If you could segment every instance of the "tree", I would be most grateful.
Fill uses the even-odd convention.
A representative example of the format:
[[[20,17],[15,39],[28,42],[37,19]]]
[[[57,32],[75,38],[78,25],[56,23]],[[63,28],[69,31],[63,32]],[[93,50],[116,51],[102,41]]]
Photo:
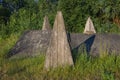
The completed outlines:
[[[97,32],[115,32],[119,30],[120,30],[117,26],[118,25],[114,24],[114,23],[116,18],[116,16],[119,21],[120,11],[118,8],[120,7],[120,1],[116,0],[118,1],[112,0],[107,1],[105,0],[91,0],[93,1],[89,0],[59,0],[58,5],[58,10],[62,10],[65,20],[66,24],[66,29],[70,32],[82,32],[84,28],[86,20],[90,15],[95,25],[95,27],[97,30]]]
[[[10,12],[8,9],[1,6],[0,7],[0,24],[4,24],[3,23],[5,24],[7,21],[11,13]]]

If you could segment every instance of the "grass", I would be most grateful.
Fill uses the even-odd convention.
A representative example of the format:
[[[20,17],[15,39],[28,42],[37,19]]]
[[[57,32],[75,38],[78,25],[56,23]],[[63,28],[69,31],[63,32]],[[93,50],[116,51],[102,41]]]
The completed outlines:
[[[12,46],[13,46],[18,39],[19,35],[12,35],[8,38],[4,39],[0,38],[0,80],[96,80],[119,80],[120,78],[120,56],[110,55],[103,56],[99,57],[93,57],[91,56],[89,57],[88,58],[86,54],[81,54],[77,55],[77,58],[74,67],[65,66],[64,68],[59,68],[53,69],[49,71],[46,71],[44,68],[44,63],[45,57],[43,56],[31,57],[27,58],[15,59],[5,59],[4,57]]]

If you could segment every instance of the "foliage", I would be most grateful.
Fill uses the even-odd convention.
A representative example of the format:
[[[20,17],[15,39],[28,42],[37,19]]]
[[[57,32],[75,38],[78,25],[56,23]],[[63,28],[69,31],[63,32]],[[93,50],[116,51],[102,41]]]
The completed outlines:
[[[85,24],[86,21],[89,16],[91,17],[95,25],[95,27],[97,31],[97,32],[104,33],[102,32],[106,33],[105,32],[115,33],[120,31],[120,29],[116,26],[120,26],[113,23],[115,23],[115,22],[114,18],[115,20],[117,17],[118,21],[120,17],[120,10],[118,9],[120,6],[119,4],[120,2],[119,0],[116,1],[112,0],[107,1],[105,0],[91,0],[93,1],[89,0],[69,0],[63,1],[65,0],[59,0],[58,6],[58,10],[62,10],[62,12],[63,12],[66,23],[66,27],[69,32],[82,32],[84,28]],[[115,31],[118,30],[119,30],[119,31]]]
[[[74,67],[71,67],[67,66],[63,68],[59,67],[54,69],[52,69],[49,71],[45,70],[44,65],[44,63],[45,57],[41,55],[41,56],[25,58],[15,59],[8,59],[4,58],[4,57],[12,46],[13,46],[19,37],[19,35],[15,35],[13,34],[8,38],[4,39],[0,39],[0,74],[0,80],[35,80],[55,80],[90,80],[119,80],[120,78],[120,56],[110,55],[103,56],[99,57],[91,57],[93,56],[88,57],[85,53],[81,54],[78,54],[76,58],[76,63],[75,61]]]
[[[6,25],[2,24],[2,29],[0,29],[0,36],[7,37],[9,37],[10,34],[13,34],[20,33],[26,30],[36,30],[41,29],[43,21],[44,16],[47,15],[48,15],[51,25],[52,24],[53,26],[54,18],[56,11],[57,8],[55,8],[56,6],[56,4],[52,4],[51,2],[46,2],[45,0],[41,1],[40,1],[37,3],[32,0],[31,1],[31,2],[27,0],[24,0],[26,5],[24,5],[26,6],[20,9],[16,12],[13,13],[10,17],[9,23],[8,21]]]
[[[120,33],[120,12],[119,8],[120,6],[119,4],[120,2],[119,0],[116,1],[112,0],[108,1],[104,0],[92,0],[94,1],[89,0],[83,1],[85,0],[65,0],[67,1],[61,0],[48,0],[50,1],[42,0],[38,0],[36,3],[34,0],[14,0],[5,0],[8,2],[15,5],[19,5],[20,3],[20,1],[22,1],[21,5],[22,4],[23,4],[19,10],[11,14],[9,21],[5,23],[7,24],[0,23],[1,27],[0,28],[0,36],[9,36],[10,34],[22,32],[25,30],[34,29],[41,29],[43,21],[43,17],[46,15],[48,16],[51,24],[51,28],[53,25],[55,16],[57,11],[60,10],[64,13],[63,14],[65,20],[66,28],[68,32],[83,32],[86,21],[89,16],[91,17],[95,26],[97,33]],[[0,18],[1,22],[4,22],[4,16],[1,16]],[[8,12],[4,12],[7,14],[5,15],[10,15],[6,13]],[[4,10],[0,10],[2,13],[3,11]]]
[[[26,4],[25,0],[3,0],[4,7],[5,6],[9,8],[9,9],[13,8],[13,12],[15,10],[19,10],[17,9],[24,7]]]
[[[103,0],[52,0],[39,0],[37,3],[32,0],[23,0],[24,2],[24,6],[17,11],[11,14],[7,8],[2,8],[4,7],[0,6],[0,80],[22,80],[26,79],[29,80],[31,79],[36,80],[40,79],[41,80],[45,79],[57,80],[55,79],[62,80],[67,80],[71,79],[75,80],[79,79],[84,80],[89,80],[87,79],[94,80],[94,79],[101,80],[119,80],[120,78],[120,56],[110,55],[92,58],[94,57],[88,57],[87,55],[83,54],[78,54],[75,61],[75,66],[73,67],[66,66],[65,68],[58,68],[48,71],[47,72],[44,68],[44,56],[40,56],[32,58],[12,59],[6,59],[4,58],[5,56],[18,39],[21,33],[22,32],[26,30],[31,30],[37,29],[37,30],[42,28],[43,18],[46,15],[48,15],[50,22],[52,27],[57,10],[62,10],[65,21],[67,31],[72,32],[82,32],[84,28],[85,22],[90,15],[92,19],[96,28],[97,32],[104,33],[120,33],[120,28],[119,30],[120,22],[120,7],[120,1],[118,0],[107,0],[109,1]],[[16,5],[19,3],[19,0],[5,0]],[[9,17],[8,22],[4,23],[4,19],[5,17]]]
[[[9,18],[10,14],[10,11],[8,9],[1,6],[0,7],[0,25],[3,24],[5,24]]]

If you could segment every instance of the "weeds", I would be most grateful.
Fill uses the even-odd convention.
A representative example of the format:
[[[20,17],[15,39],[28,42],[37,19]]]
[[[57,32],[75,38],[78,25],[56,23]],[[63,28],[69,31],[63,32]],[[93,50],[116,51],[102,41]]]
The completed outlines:
[[[18,38],[18,35],[12,35],[8,38],[3,40],[4,39],[0,39],[0,80],[95,80],[93,79],[100,80],[119,80],[120,78],[120,56],[110,55],[109,55],[102,57],[95,57],[89,56],[88,58],[87,54],[83,53],[84,54],[77,54],[77,56],[75,62],[74,67],[71,67],[67,66],[63,68],[59,68],[53,69],[49,71],[45,70],[44,67],[44,63],[45,57],[43,56],[31,57],[27,58],[15,59],[6,59],[5,60],[4,55],[6,55],[10,48],[14,45]]]

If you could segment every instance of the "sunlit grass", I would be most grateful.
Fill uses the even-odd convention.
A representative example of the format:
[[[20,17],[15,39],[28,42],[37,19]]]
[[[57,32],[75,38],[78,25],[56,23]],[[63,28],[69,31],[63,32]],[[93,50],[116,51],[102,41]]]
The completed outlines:
[[[53,69],[49,71],[45,70],[44,65],[45,56],[41,55],[41,56],[25,58],[15,59],[5,59],[5,57],[4,57],[12,46],[13,46],[18,39],[18,35],[11,35],[9,38],[5,39],[0,39],[0,80],[96,80],[119,80],[120,78],[120,56],[111,55],[107,55],[98,57],[94,57],[90,56],[89,58],[86,54],[78,54],[76,58],[76,63],[75,61],[74,67],[65,66],[64,68],[59,68]]]

